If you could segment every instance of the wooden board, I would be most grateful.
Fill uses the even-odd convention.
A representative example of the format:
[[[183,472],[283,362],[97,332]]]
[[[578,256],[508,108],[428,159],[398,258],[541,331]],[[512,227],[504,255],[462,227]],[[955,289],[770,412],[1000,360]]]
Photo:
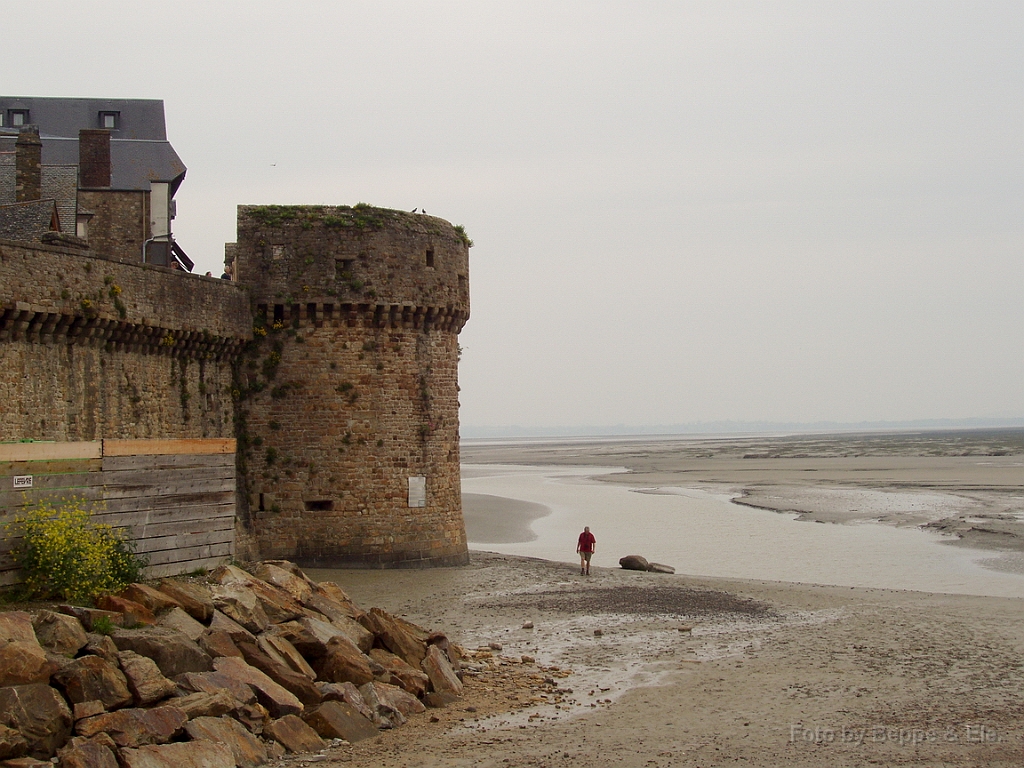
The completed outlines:
[[[103,441],[90,441],[86,442],[58,442],[0,443],[0,462],[15,461],[42,461],[66,459],[96,459],[102,456]]]
[[[103,456],[126,456],[172,454],[176,455],[191,454],[234,454],[236,450],[236,440],[232,438],[205,438],[199,439],[151,440],[127,440],[105,439],[103,443]]]

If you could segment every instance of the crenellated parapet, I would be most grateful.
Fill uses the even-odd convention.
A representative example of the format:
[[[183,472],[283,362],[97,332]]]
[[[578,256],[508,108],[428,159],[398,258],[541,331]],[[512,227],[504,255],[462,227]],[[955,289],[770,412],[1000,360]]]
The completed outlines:
[[[240,206],[237,243],[232,246],[236,278],[252,292],[255,338],[239,368],[240,440],[251,527],[262,557],[286,557],[308,566],[398,567],[460,564],[469,559],[461,507],[458,431],[458,335],[469,316],[468,239],[462,230],[436,217],[362,206]]]

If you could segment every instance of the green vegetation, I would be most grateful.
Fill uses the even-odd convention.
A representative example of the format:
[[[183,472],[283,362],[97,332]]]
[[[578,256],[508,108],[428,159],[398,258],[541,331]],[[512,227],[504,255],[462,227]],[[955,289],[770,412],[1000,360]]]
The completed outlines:
[[[140,580],[148,561],[135,552],[135,544],[123,530],[116,530],[107,525],[93,523],[91,513],[83,499],[71,499],[55,505],[49,502],[42,502],[32,511],[8,524],[9,534],[21,538],[12,551],[23,575],[23,587],[28,598],[60,598],[75,601],[91,600],[101,595],[119,592],[130,583]]]

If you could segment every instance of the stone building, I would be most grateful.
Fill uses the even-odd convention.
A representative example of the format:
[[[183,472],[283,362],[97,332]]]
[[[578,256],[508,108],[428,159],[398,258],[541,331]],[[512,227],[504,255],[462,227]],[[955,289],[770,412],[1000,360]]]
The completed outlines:
[[[17,203],[53,199],[58,207],[60,232],[86,240],[95,251],[124,260],[133,260],[191,269],[192,263],[174,239],[170,227],[175,214],[174,195],[185,177],[186,168],[166,138],[163,102],[158,100],[0,97],[0,222],[5,216],[4,207]]]
[[[162,103],[100,100],[0,100],[0,152],[0,193],[14,199],[0,206],[0,403],[0,453],[22,458],[0,467],[0,524],[20,500],[10,476],[48,469],[35,493],[86,476],[95,497],[116,508],[138,483],[124,474],[129,466],[146,466],[146,481],[163,494],[152,514],[136,504],[127,511],[137,534],[156,537],[145,546],[164,553],[163,574],[185,562],[204,564],[227,553],[248,557],[285,557],[307,566],[410,567],[466,563],[468,556],[460,493],[458,403],[458,334],[469,316],[468,239],[463,230],[435,217],[366,206],[241,206],[236,241],[227,248],[235,273],[232,281],[201,277],[166,265],[182,257],[169,233],[172,198],[185,170],[165,139],[141,140],[138,113],[162,120]],[[67,102],[100,125],[71,131],[44,119],[55,102]],[[125,171],[131,143],[148,141],[155,172]],[[223,516],[226,504],[234,512],[235,532],[227,539],[222,527],[198,535],[208,508]],[[49,167],[55,179],[75,174],[74,196],[45,185]],[[169,201],[165,241],[153,223],[157,199]],[[92,217],[82,239],[66,229],[87,208]],[[165,242],[164,259],[141,256],[146,243]],[[237,475],[211,453],[229,454],[237,443]],[[175,546],[194,549],[186,559],[166,552],[173,531]],[[109,451],[82,447],[85,442],[121,441]],[[0,546],[0,584],[12,576]],[[52,441],[50,448],[20,449],[32,441]],[[127,450],[139,450],[139,461],[123,456]]]

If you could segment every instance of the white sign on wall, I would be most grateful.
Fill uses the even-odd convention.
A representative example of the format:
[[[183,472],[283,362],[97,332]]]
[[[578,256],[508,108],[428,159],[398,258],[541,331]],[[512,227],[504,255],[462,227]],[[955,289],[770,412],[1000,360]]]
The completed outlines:
[[[426,477],[422,476],[414,476],[408,478],[408,505],[410,508],[417,507],[426,507]]]
[[[13,487],[16,489],[27,489],[33,487],[33,476],[13,476]]]

